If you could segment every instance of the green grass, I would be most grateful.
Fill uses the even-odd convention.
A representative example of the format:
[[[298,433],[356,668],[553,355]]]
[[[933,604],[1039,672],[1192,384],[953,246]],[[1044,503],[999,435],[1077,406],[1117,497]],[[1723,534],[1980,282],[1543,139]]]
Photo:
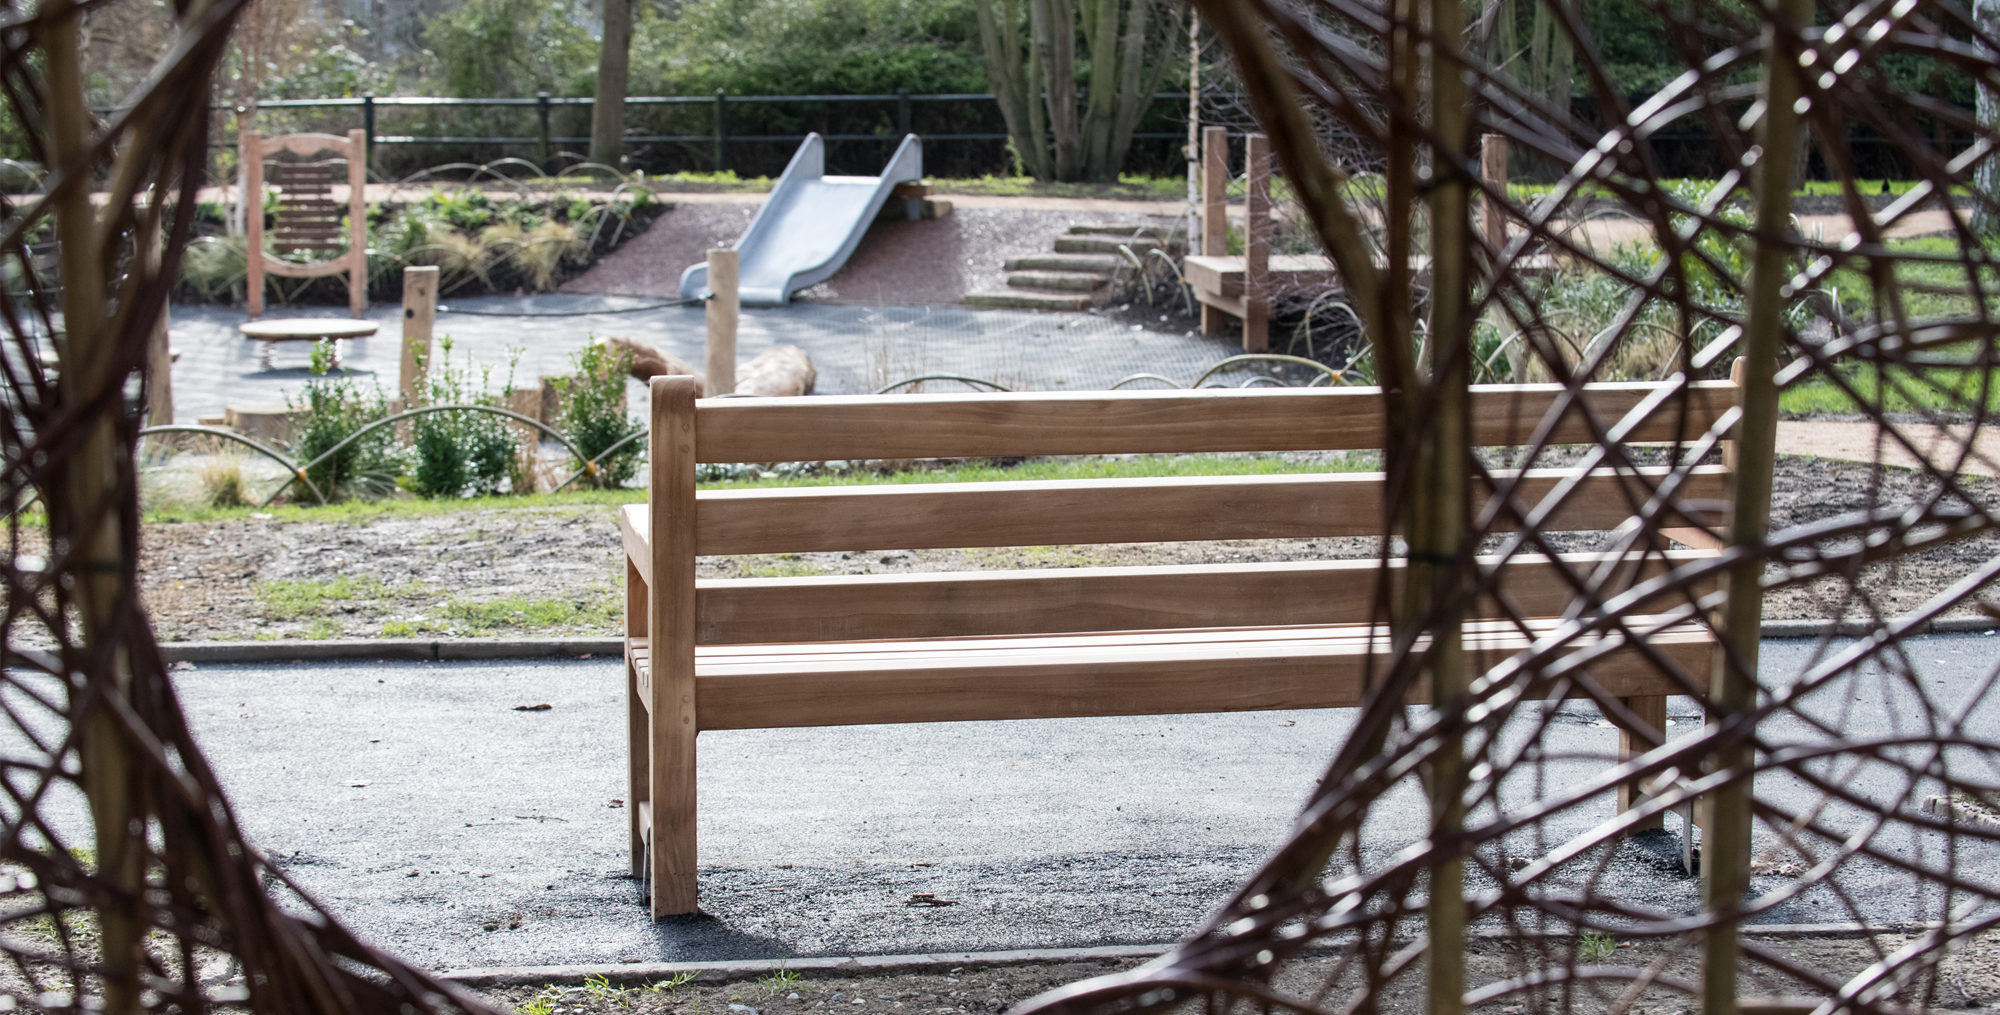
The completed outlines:
[[[277,580],[260,583],[255,592],[259,607],[265,617],[274,620],[296,620],[320,617],[331,606],[352,601],[380,599],[388,592],[388,587],[378,579],[338,576],[330,579]]]
[[[304,521],[358,524],[388,518],[409,518],[448,515],[470,510],[541,509],[586,506],[612,506],[645,502],[645,490],[635,489],[581,490],[523,496],[506,495],[459,499],[427,499],[415,498],[369,501],[354,500],[323,506],[303,504],[278,505],[268,508],[210,508],[197,505],[170,505],[147,511],[144,520],[150,523],[204,522],[262,518],[285,522]]]
[[[798,554],[782,554],[774,556],[763,556],[747,557],[743,559],[743,576],[755,578],[780,578],[821,576],[836,573],[831,570],[801,559]]]
[[[1780,391],[1780,412],[1791,415],[1856,413],[1877,405],[1887,412],[1970,413],[1980,400],[1981,371],[1968,367],[1938,366],[1913,370],[1901,366],[1887,370],[1849,369],[1845,374],[1862,399],[1858,403],[1826,378],[1814,377]],[[1984,401],[1986,412],[2000,412],[2000,370],[1985,381]]]
[[[1592,931],[1586,931],[1579,937],[1578,948],[1578,955],[1584,962],[1601,963],[1614,955],[1617,948],[1617,941],[1610,935]]]
[[[1259,475],[1284,473],[1366,471],[1379,467],[1373,454],[1356,454],[1327,462],[1297,463],[1270,455],[1204,455],[1034,459],[1009,467],[983,461],[919,466],[887,473],[865,470],[803,473],[726,479],[701,483],[703,488],[719,489],[923,483],[1191,476]],[[451,515],[466,511],[533,510],[602,506],[612,507],[645,502],[646,492],[641,488],[457,499],[402,499],[343,502],[325,506],[292,504],[265,508],[209,508],[191,504],[163,507],[145,514],[147,523],[211,522],[258,518],[275,522],[362,524],[380,520]]]
[[[433,620],[417,622],[417,629],[464,636],[490,635],[502,631],[529,631],[571,628],[593,630],[610,630],[622,622],[624,605],[622,594],[607,589],[570,596],[551,598],[513,596],[485,599],[454,597],[437,610]]]
[[[1945,261],[1896,260],[1893,277],[1902,295],[1904,311],[1914,321],[1976,317],[1979,311],[1969,286],[1974,279],[1987,294],[1988,314],[2000,314],[2000,269],[1978,268],[1975,275],[1959,264],[1951,262],[1962,256],[1962,249],[1954,238],[1941,236],[1889,241],[1888,248],[1892,255],[1952,259]],[[1820,284],[1820,288],[1832,291],[1850,312],[1865,316],[1875,313],[1876,299],[1871,279],[1854,264],[1832,271]]]

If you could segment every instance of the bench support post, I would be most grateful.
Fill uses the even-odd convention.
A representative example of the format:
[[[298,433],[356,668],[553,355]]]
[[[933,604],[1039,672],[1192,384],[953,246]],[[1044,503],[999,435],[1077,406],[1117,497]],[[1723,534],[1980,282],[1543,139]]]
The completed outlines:
[[[651,830],[649,848],[650,902],[653,918],[697,912],[696,790],[695,613],[695,403],[699,385],[692,376],[656,377],[651,383],[650,521],[654,579],[647,609],[652,671],[649,767]]]
[[[1667,715],[1667,698],[1661,694],[1622,699],[1623,704],[1663,739]],[[1626,761],[1650,751],[1656,745],[1645,732],[1620,727],[1620,762]],[[1641,805],[1645,798],[1638,782],[1628,782],[1618,786],[1617,803],[1619,813],[1629,811]],[[1656,829],[1664,826],[1663,815],[1655,815],[1645,821],[1633,826],[1634,831]]]
[[[1246,353],[1265,352],[1269,347],[1268,336],[1271,300],[1268,272],[1271,235],[1269,186],[1270,169],[1269,140],[1263,133],[1250,133],[1245,140],[1247,189],[1246,195],[1245,268],[1241,347]]]
[[[1202,135],[1202,202],[1200,252],[1205,255],[1219,256],[1227,254],[1228,231],[1226,209],[1229,174],[1227,168],[1227,131],[1224,127],[1212,126],[1204,129]],[[1201,307],[1201,333],[1212,334],[1222,329],[1223,312],[1204,303]]]
[[[646,701],[642,700],[637,667],[630,648],[631,639],[646,637],[650,595],[637,566],[628,557],[626,583],[626,631],[628,649],[625,655],[628,711],[628,788],[626,800],[629,813],[631,844],[630,868],[633,878],[644,879],[648,869],[646,845],[648,831],[641,813],[650,807],[650,740],[649,709]]]

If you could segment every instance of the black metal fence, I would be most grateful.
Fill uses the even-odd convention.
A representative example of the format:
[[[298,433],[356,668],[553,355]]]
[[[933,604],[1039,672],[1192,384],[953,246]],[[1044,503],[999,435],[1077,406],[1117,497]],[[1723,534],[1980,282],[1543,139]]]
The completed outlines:
[[[905,133],[924,137],[927,172],[944,176],[1003,174],[1013,170],[1007,132],[994,95],[986,93],[815,95],[732,95],[720,89],[709,96],[648,96],[627,98],[624,154],[627,168],[655,172],[734,172],[742,176],[777,175],[807,132],[819,132],[828,142],[829,173],[875,173]],[[593,99],[543,95],[532,98],[376,97],[276,100],[259,103],[255,121],[262,132],[365,129],[371,140],[371,160],[377,173],[392,177],[452,161],[482,162],[513,155],[549,165],[586,149]],[[1186,92],[1157,92],[1136,134],[1126,169],[1131,172],[1179,172],[1184,164]]]
[[[1013,173],[1016,164],[995,96],[990,93],[896,93],[828,95],[736,95],[720,90],[707,96],[641,96],[626,99],[625,167],[655,173],[732,171],[742,176],[776,176],[807,132],[818,132],[828,140],[828,172],[864,174],[876,172],[905,133],[924,137],[926,170],[935,176],[958,177]],[[341,133],[360,125],[371,138],[371,161],[378,176],[398,178],[449,162],[481,163],[512,156],[553,167],[579,159],[587,147],[592,98],[542,95],[531,98],[375,97],[273,100],[260,103],[255,122],[264,133],[316,130]],[[1124,170],[1131,173],[1178,174],[1185,168],[1187,93],[1158,92],[1138,128]],[[1714,179],[1726,169],[1727,154],[1715,143],[1707,123],[1686,116],[1649,140],[1667,175]],[[1905,178],[1915,170],[1909,153],[1865,125],[1851,124],[1843,141],[1852,153],[1857,177]],[[1203,121],[1255,130],[1239,97],[1207,91],[1201,97]],[[1968,139],[1914,111],[1912,129],[1943,151],[1959,150]],[[233,171],[235,117],[216,117],[217,168]],[[1556,169],[1517,163],[1514,173],[1523,182],[1553,178]],[[1579,97],[1571,112],[1581,123],[1600,119],[1592,101]],[[1816,153],[1808,167],[1808,178],[1824,178],[1828,168]]]

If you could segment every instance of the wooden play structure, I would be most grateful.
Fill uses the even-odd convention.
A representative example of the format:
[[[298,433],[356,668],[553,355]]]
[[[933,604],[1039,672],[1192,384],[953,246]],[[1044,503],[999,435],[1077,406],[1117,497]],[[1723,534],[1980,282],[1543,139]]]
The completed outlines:
[[[246,228],[250,252],[248,298],[251,318],[263,314],[265,274],[303,278],[348,273],[350,313],[358,318],[365,310],[367,274],[365,230],[366,134],[354,129],[344,138],[328,134],[297,134],[265,138],[253,131],[242,135],[241,157],[246,186]],[[271,247],[277,253],[339,254],[306,264],[285,260],[265,251],[265,184],[278,189],[280,200],[272,211]],[[341,227],[342,210],[333,199],[333,160],[345,159],[348,192],[346,230]],[[304,160],[331,152],[331,159],[309,161],[278,161],[271,158],[283,152]]]
[[[252,320],[240,327],[245,337],[262,343],[259,362],[267,369],[273,367],[275,345],[280,342],[333,340],[336,359],[340,340],[375,334],[374,322],[344,322],[310,318],[259,322],[265,309],[265,275],[305,278],[347,273],[350,315],[358,319],[367,309],[366,212],[366,133],[355,129],[346,136],[310,133],[265,138],[253,131],[243,133],[240,149],[245,183],[248,281],[248,312]],[[341,225],[343,210],[333,197],[334,161],[345,160],[347,189],[346,226]],[[265,184],[277,189],[279,199],[271,208],[270,251],[265,247]],[[331,255],[304,264],[274,254]]]
[[[847,550],[1378,536],[1387,481],[1382,474],[1313,474],[698,491],[695,471],[703,463],[1376,449],[1385,443],[1376,388],[702,399],[690,376],[652,380],[650,501],[621,511],[626,567],[632,874],[649,878],[654,917],[697,911],[696,742],[706,730],[1359,706],[1367,667],[1390,650],[1372,615],[1378,559],[1150,567],[1103,567],[883,575],[696,580],[697,556]],[[1603,425],[1633,442],[1685,441],[1705,432],[1736,402],[1731,381],[1696,384],[1685,416],[1644,384],[1591,385],[1546,437],[1552,443],[1589,442]],[[1665,727],[1665,694],[1679,692],[1643,653],[1671,659],[1689,673],[1706,673],[1714,638],[1701,626],[1631,620],[1646,642],[1573,658],[1653,729],[1620,741],[1628,757]],[[1559,624],[1573,591],[1549,560],[1529,557],[1504,564],[1506,607],[1488,601],[1467,626],[1467,650],[1491,660],[1528,644],[1507,615],[1530,616],[1532,630]],[[1515,496],[1530,504],[1567,481],[1579,484],[1541,526],[1548,530],[1615,530],[1665,469],[1526,472]],[[1474,388],[1475,444],[1525,444],[1563,393],[1556,384]],[[1606,594],[1713,550],[1581,554],[1572,559],[1622,575]],[[1695,467],[1677,493],[1688,502],[1726,499],[1728,465]],[[1712,545],[1702,529],[1669,530],[1684,545]],[[1641,790],[1626,786],[1619,806],[1633,807]]]
[[[1268,138],[1259,132],[1245,135],[1245,205],[1244,254],[1228,254],[1227,192],[1231,178],[1227,158],[1227,131],[1221,127],[1207,127],[1202,132],[1201,209],[1198,245],[1183,261],[1184,277],[1201,306],[1201,333],[1214,334],[1224,327],[1224,314],[1242,321],[1242,349],[1248,353],[1268,350],[1270,310],[1278,298],[1289,295],[1311,296],[1341,285],[1333,260],[1321,253],[1273,254],[1271,250],[1270,156]],[[1482,142],[1482,177],[1504,194],[1508,180],[1506,138],[1489,134]],[[1496,202],[1482,201],[1482,234],[1491,250],[1503,250],[1508,238],[1504,209]],[[1550,271],[1554,261],[1542,254],[1519,259],[1512,270],[1519,276]]]

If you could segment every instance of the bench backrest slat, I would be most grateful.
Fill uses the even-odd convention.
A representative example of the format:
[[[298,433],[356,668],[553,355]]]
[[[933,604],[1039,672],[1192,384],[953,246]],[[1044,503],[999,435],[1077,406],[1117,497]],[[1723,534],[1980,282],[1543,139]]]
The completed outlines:
[[[1228,390],[942,395],[716,399],[700,402],[697,420],[699,461],[714,463],[1067,455],[1380,449],[1384,444],[1378,388],[1300,390]],[[1562,389],[1551,385],[1476,386],[1472,393],[1473,442],[1484,447],[1527,443]],[[1624,440],[1666,442],[1699,438],[1732,407],[1735,388],[1727,382],[1697,382],[1639,421]],[[1610,425],[1662,390],[1659,385],[1614,383],[1586,386],[1581,402],[1602,425]],[[1582,409],[1567,413],[1555,433],[1555,443],[1585,443],[1594,439]]]
[[[1199,627],[1315,624],[1370,615],[1380,563],[1372,559],[1151,567],[1063,568],[967,573],[707,580],[697,583],[697,637],[702,644],[850,641]],[[1556,563],[1531,555],[1506,562],[1499,581],[1511,606],[1523,616],[1560,616],[1575,594]],[[1618,591],[1706,553],[1673,550],[1665,555],[1572,554],[1562,557],[1562,566],[1587,577],[1607,561],[1620,561],[1606,591]],[[1494,602],[1476,607],[1477,616],[1502,616]],[[1392,574],[1401,571],[1402,561],[1391,561]]]
[[[1384,479],[1377,473],[976,483],[702,491],[696,503],[696,552],[702,555],[1286,538],[1362,537],[1380,534]],[[1637,480],[1600,469],[1581,482],[1545,524],[1551,530],[1616,528],[1670,469],[1648,466]],[[1727,471],[1716,465],[1692,468],[1683,497],[1719,500],[1724,494]],[[1522,474],[1518,502],[1534,504],[1571,475],[1564,469],[1534,469]]]

